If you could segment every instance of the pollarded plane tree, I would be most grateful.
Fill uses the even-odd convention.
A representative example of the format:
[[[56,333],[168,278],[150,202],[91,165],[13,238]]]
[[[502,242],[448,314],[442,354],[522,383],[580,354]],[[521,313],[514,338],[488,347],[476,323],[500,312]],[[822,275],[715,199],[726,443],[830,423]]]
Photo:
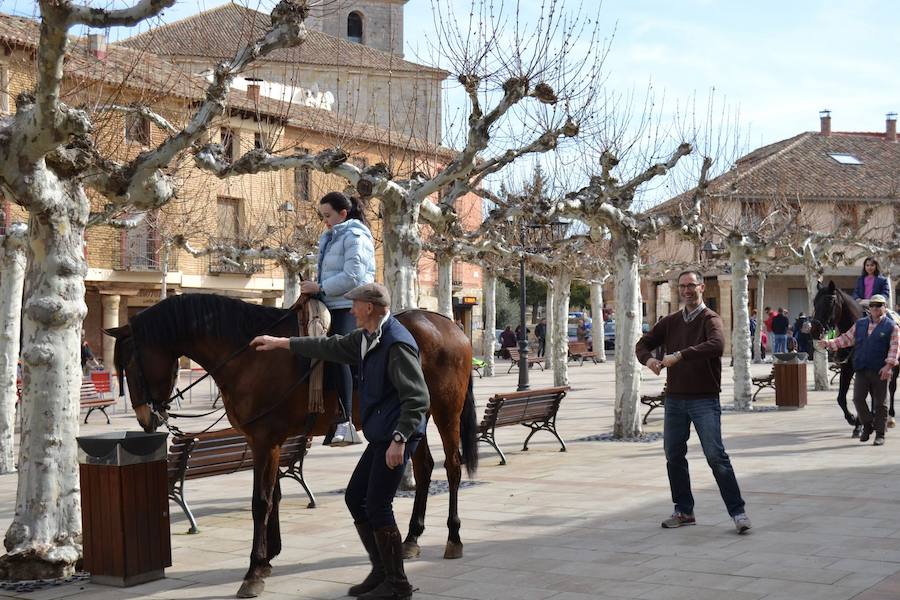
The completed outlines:
[[[141,0],[123,9],[105,9],[56,0],[42,0],[38,3],[42,20],[36,58],[36,86],[33,94],[20,94],[15,115],[4,122],[0,145],[0,182],[7,197],[30,213],[29,253],[23,314],[22,356],[24,381],[21,449],[15,512],[4,541],[7,553],[0,561],[0,578],[29,579],[56,577],[71,573],[81,556],[81,518],[75,438],[78,431],[80,373],[79,352],[81,324],[86,313],[84,278],[87,270],[84,254],[85,226],[132,212],[147,212],[165,205],[175,194],[175,185],[165,169],[202,139],[212,121],[224,110],[231,81],[257,59],[278,48],[301,44],[305,36],[303,21],[309,10],[303,1],[281,0],[272,12],[272,28],[216,68],[204,98],[182,128],[172,126],[166,139],[151,149],[122,161],[103,156],[91,135],[94,126],[88,112],[66,104],[61,100],[70,29],[82,26],[100,28],[137,25],[174,4],[174,0]],[[90,214],[89,191],[108,200],[97,214]]]
[[[749,322],[749,279],[751,264],[766,260],[775,248],[782,244],[788,231],[795,226],[800,210],[799,204],[790,202],[780,202],[765,206],[763,210],[746,210],[742,202],[724,195],[717,197],[711,195],[706,207],[715,206],[713,210],[704,213],[704,227],[710,238],[716,237],[723,243],[727,253],[727,265],[731,272],[732,333],[732,356],[733,360],[734,406],[736,410],[752,410],[752,387],[750,369],[752,355]]]
[[[635,198],[641,187],[671,171],[681,160],[693,152],[690,144],[682,143],[663,161],[641,168],[637,174],[625,180],[620,180],[617,168],[619,160],[612,149],[602,150],[599,159],[599,171],[591,176],[588,184],[568,194],[566,198],[543,211],[547,215],[574,218],[584,222],[590,229],[590,236],[598,241],[609,234],[615,283],[616,327],[616,396],[613,435],[617,438],[632,438],[642,434],[639,407],[641,373],[634,349],[641,334],[642,313],[639,274],[641,245],[647,240],[655,238],[664,230],[675,230],[688,237],[699,237],[702,231],[699,215],[701,202],[705,192],[708,172],[713,161],[703,158],[697,177],[698,184],[681,210],[656,213],[635,210]]]
[[[550,0],[540,6],[536,18],[526,21],[491,12],[489,2],[474,0],[469,19],[458,21],[443,1],[435,4],[438,34],[434,49],[440,63],[453,73],[469,107],[464,128],[449,128],[441,160],[424,162],[408,176],[395,177],[392,165],[381,163],[364,168],[345,162],[317,165],[303,152],[286,158],[260,153],[239,161],[227,161],[212,145],[199,155],[197,164],[223,177],[236,171],[257,172],[307,164],[341,176],[357,189],[363,199],[376,198],[381,204],[385,274],[395,310],[418,306],[418,263],[422,249],[421,223],[426,223],[440,235],[458,219],[454,206],[457,199],[484,184],[486,180],[525,156],[557,150],[564,141],[577,135],[580,120],[586,118],[600,83],[598,73],[607,49],[597,39],[596,19],[579,19],[565,11],[562,2]],[[587,49],[575,56],[574,46]]]
[[[20,332],[24,279],[26,264],[27,226],[20,223],[13,223],[7,227],[5,234],[0,237],[0,300],[0,370],[0,474],[10,473],[16,471],[16,458],[14,448],[14,436],[16,416],[18,363],[20,346]]]

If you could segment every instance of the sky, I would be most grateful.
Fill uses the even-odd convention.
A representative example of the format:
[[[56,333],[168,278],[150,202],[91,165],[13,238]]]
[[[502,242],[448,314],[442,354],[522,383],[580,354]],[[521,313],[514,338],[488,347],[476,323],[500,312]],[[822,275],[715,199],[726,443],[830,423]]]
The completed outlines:
[[[900,78],[894,66],[900,46],[896,32],[896,3],[872,0],[837,1],[783,0],[756,0],[752,2],[705,0],[606,0],[599,10],[602,35],[612,36],[611,51],[606,63],[607,84],[613,89],[642,91],[652,84],[657,101],[664,98],[669,111],[694,96],[702,106],[713,92],[717,102],[740,116],[741,144],[748,150],[819,127],[819,110],[830,109],[834,131],[883,131],[886,112],[900,111]],[[410,0],[405,8],[405,43],[407,59],[430,56],[427,49],[435,37],[431,0]],[[166,23],[224,3],[220,0],[179,0],[162,18]],[[37,11],[36,2],[29,0],[0,0],[0,11],[33,17]],[[522,0],[522,20],[535,18],[538,0]],[[274,0],[247,0],[246,5],[266,11]],[[567,0],[569,10],[586,14],[589,10],[577,7],[577,0]],[[468,0],[441,0],[454,2],[464,13],[469,5]],[[493,0],[511,13],[511,0]],[[129,5],[135,0],[113,0],[113,6]],[[584,0],[586,7],[596,2]]]

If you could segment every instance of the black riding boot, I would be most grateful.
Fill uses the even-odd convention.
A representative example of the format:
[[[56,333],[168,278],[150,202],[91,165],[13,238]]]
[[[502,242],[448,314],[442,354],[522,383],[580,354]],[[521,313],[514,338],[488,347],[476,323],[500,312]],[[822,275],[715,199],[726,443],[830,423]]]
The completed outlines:
[[[396,525],[376,529],[374,534],[384,567],[385,575],[384,581],[370,592],[359,596],[360,600],[410,600],[413,590],[406,576],[403,565],[402,540],[400,532]]]
[[[372,570],[362,582],[349,588],[348,595],[356,597],[375,589],[380,584],[385,580],[385,571],[373,530],[368,522],[356,523],[355,524],[359,537],[368,555],[372,566]]]

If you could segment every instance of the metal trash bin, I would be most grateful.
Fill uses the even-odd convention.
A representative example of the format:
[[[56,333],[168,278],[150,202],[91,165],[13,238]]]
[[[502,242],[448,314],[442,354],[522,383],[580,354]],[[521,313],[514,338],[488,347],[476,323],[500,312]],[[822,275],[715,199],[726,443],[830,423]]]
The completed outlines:
[[[776,406],[780,408],[798,409],[807,406],[807,384],[806,365],[807,353],[788,352],[787,353],[776,353],[774,366],[775,384]]]
[[[121,432],[78,437],[81,487],[84,570],[90,572],[92,581],[100,584],[126,587],[164,578],[164,568],[172,565],[167,478],[167,433]]]

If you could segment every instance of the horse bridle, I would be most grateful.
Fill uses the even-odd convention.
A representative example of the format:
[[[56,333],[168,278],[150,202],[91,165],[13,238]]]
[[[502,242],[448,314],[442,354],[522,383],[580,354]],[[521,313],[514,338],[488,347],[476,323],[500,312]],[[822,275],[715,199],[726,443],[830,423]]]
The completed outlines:
[[[250,347],[250,342],[257,336],[266,334],[283,322],[289,317],[295,314],[293,309],[297,307],[305,309],[305,303],[301,304],[298,300],[287,313],[257,334],[212,369],[208,370],[205,374],[182,390],[175,386],[175,393],[163,403],[157,403],[154,399],[149,385],[145,376],[140,350],[135,336],[132,333],[133,355],[138,379],[146,397],[144,404],[148,405],[151,413],[168,429],[176,435],[184,434],[177,427],[169,423],[169,417],[197,418],[210,415],[221,409],[215,409],[206,413],[189,415],[177,415],[168,411],[172,401],[176,399],[184,399],[183,394],[218,371]],[[312,363],[306,373],[289,387],[283,395],[281,399],[266,411],[253,417],[240,425],[247,425],[278,408],[300,384],[308,379],[313,369],[320,361],[316,360]],[[207,428],[208,430],[224,418],[225,414]],[[120,396],[124,396],[124,389],[120,384]]]
[[[828,325],[835,326],[836,322],[835,311],[837,303],[837,293],[824,296],[826,298],[830,298],[831,305],[831,309],[828,321],[824,323],[816,319],[814,314],[810,316],[809,321],[811,325],[817,325],[821,330],[821,335],[824,335]]]

